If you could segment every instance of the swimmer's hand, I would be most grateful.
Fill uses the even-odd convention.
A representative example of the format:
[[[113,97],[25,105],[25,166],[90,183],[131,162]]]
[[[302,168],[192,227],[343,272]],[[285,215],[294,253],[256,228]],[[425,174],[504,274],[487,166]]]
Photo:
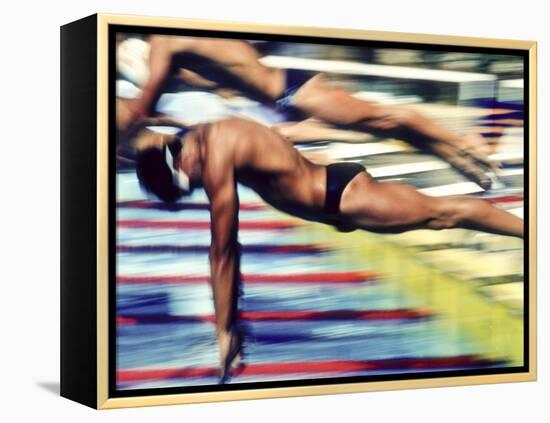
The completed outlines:
[[[129,129],[135,122],[140,120],[145,116],[139,99],[128,99],[116,98],[116,126],[119,131],[125,131]]]
[[[228,381],[231,376],[231,372],[241,366],[241,354],[242,344],[241,335],[232,329],[231,331],[223,331],[218,334],[218,341],[220,357],[220,370],[219,377],[220,375],[219,383],[222,384]]]

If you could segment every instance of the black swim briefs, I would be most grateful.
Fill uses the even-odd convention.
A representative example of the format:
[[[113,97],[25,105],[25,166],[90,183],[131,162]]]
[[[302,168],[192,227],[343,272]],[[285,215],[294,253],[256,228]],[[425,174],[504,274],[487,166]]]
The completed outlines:
[[[315,75],[315,72],[298,69],[287,69],[285,77],[285,88],[281,96],[276,101],[277,110],[287,116],[287,120],[292,121],[301,120],[305,118],[304,114],[295,106],[293,99],[294,94],[310,79]]]
[[[343,162],[339,163],[334,163],[330,164],[326,167],[327,171],[327,183],[325,201],[324,212],[331,214],[337,214],[340,210],[340,202],[343,191],[350,181],[359,173],[366,170],[363,165],[356,163]]]

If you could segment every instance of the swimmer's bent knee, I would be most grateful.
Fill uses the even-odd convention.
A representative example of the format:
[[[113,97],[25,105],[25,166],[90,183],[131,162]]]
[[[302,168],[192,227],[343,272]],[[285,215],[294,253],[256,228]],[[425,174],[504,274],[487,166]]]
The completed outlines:
[[[435,229],[444,229],[456,227],[465,222],[473,220],[478,215],[485,213],[487,207],[491,207],[485,201],[471,198],[453,198],[449,199],[433,199],[432,212],[428,224],[429,227]]]

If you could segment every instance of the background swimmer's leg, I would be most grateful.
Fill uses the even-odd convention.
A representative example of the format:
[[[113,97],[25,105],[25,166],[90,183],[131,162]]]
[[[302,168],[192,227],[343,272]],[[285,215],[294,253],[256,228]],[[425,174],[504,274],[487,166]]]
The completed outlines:
[[[484,187],[488,187],[487,181],[479,181],[477,176],[492,167],[492,163],[482,151],[479,137],[462,136],[449,131],[422,114],[410,108],[401,106],[389,106],[363,100],[355,97],[345,90],[325,83],[323,78],[318,75],[309,81],[294,95],[293,100],[295,106],[311,116],[315,117],[331,124],[362,129],[373,134],[398,137],[434,152],[456,167],[461,165],[463,161],[452,160],[457,156],[461,156],[469,162],[468,168],[475,166],[479,169],[478,175],[466,172],[461,167],[457,168],[475,179]],[[444,145],[444,148],[437,148],[438,145]]]

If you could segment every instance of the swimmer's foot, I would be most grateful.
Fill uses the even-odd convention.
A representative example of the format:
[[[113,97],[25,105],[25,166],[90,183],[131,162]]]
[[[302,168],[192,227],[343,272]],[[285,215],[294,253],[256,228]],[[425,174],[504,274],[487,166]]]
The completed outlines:
[[[490,152],[490,148],[489,144],[484,137],[476,133],[471,133],[463,137],[464,141],[464,145],[458,149],[463,155],[467,155],[469,156],[480,164],[485,166],[491,169],[491,171],[495,172],[499,169],[501,164],[489,157]]]
[[[432,151],[438,155],[463,174],[475,181],[481,187],[486,190],[491,188],[494,182],[489,175],[496,175],[494,164],[489,160],[474,154],[468,151],[457,149],[448,144],[435,142],[430,145]]]

